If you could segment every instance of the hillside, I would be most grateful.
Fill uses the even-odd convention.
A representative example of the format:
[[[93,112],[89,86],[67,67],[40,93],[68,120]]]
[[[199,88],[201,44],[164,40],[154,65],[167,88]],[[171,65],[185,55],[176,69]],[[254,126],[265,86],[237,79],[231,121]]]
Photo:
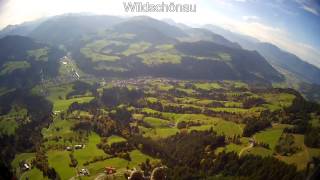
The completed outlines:
[[[243,80],[257,82],[278,82],[283,79],[281,75],[267,63],[261,56],[256,53],[244,50],[237,44],[229,41],[223,37],[204,29],[190,28],[181,29],[173,25],[149,17],[141,16],[130,18],[121,18],[110,16],[78,15],[63,15],[61,16],[53,17],[41,23],[32,31],[27,35],[37,40],[65,48],[65,50],[72,52],[72,57],[79,66],[83,72],[100,76],[118,76],[125,77],[146,75],[187,79],[203,79],[220,80],[224,79],[235,80]],[[178,51],[175,46],[183,42],[191,42],[196,50],[204,47],[196,41],[211,41],[217,44],[212,46],[209,50],[216,53],[199,57],[195,54],[188,54],[184,51]],[[52,35],[47,36],[48,32]]]
[[[272,44],[268,43],[263,43],[253,38],[231,32],[215,26],[207,25],[203,27],[216,33],[222,35],[231,41],[239,43],[242,47],[251,50],[255,50],[259,52],[263,56],[264,56],[269,63],[276,67],[278,67],[286,70],[293,74],[296,78],[302,82],[307,82],[313,84],[320,84],[320,69],[315,66],[310,64],[291,53],[285,51]]]
[[[188,33],[189,36],[185,38],[181,39],[184,41],[211,41],[217,44],[232,48],[237,48],[241,49],[241,47],[239,44],[231,42],[223,37],[208,30],[200,28],[191,28],[189,27],[184,29],[184,31]]]
[[[241,80],[263,82],[281,81],[282,76],[267,63],[262,56],[257,53],[240,49],[239,46],[228,41],[222,37],[204,30],[193,29],[192,35],[184,33],[182,30],[154,19],[143,17],[139,17],[130,19],[121,23],[117,24],[110,29],[100,33],[87,36],[78,42],[78,47],[74,48],[72,54],[83,70],[89,73],[101,76],[119,76],[123,77],[152,75],[153,76],[169,77],[187,79],[209,79],[220,80],[224,79],[235,80]],[[188,42],[192,45],[193,53],[184,50],[182,46],[184,40],[189,39],[194,39],[195,34],[202,37],[209,34],[216,44],[207,42]],[[199,51],[205,48],[213,53],[198,54],[193,52]],[[210,45],[206,47],[203,46]]]
[[[96,16],[76,14],[72,15],[63,15],[50,18],[40,24],[34,29],[30,33],[26,34],[28,36],[40,41],[58,46],[62,44],[66,45],[70,45],[74,39],[79,38],[83,35],[90,33],[97,32],[98,30],[102,30],[113,25],[122,21],[122,19],[118,17],[100,15],[102,16]],[[50,36],[47,35],[50,34]]]
[[[29,38],[20,36],[6,36],[0,40],[0,80],[1,88],[7,89],[16,88],[29,88],[35,85],[40,82],[41,78],[45,79],[54,77],[54,76],[58,75],[59,64],[59,60],[64,54],[61,50],[44,44],[36,42]]]

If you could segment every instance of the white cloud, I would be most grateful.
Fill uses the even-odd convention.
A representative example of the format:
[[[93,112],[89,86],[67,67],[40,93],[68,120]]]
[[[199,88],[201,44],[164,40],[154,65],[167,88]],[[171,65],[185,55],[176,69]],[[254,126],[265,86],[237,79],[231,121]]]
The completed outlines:
[[[295,0],[296,4],[297,2],[299,6],[306,11],[315,15],[318,16],[320,15],[320,7],[319,2],[316,2],[319,0]]]
[[[232,1],[243,2],[247,2],[247,0],[234,0]]]
[[[255,16],[242,16],[242,19],[245,21],[251,22],[255,21],[259,21],[261,19],[259,17]]]
[[[302,8],[307,11],[315,15],[319,16],[319,12],[314,8],[304,5],[303,4]]]
[[[264,42],[269,42],[274,44],[285,50],[294,54],[306,61],[317,66],[318,67],[320,67],[320,52],[319,50],[320,48],[316,48],[308,44],[303,43],[294,41],[289,36],[290,33],[278,28],[276,28],[259,23],[255,22],[251,23],[245,23],[239,24],[237,25],[240,32],[247,35],[252,36]]]
[[[290,35],[290,33],[280,28],[267,25],[260,22],[254,21],[241,21],[219,14],[212,12],[208,11],[202,14],[202,18],[209,17],[213,17],[211,22],[206,23],[211,23],[222,27],[231,31],[247,35],[258,39],[263,42],[268,42],[276,45],[282,49],[292,53],[296,55],[302,59],[320,68],[320,47],[314,47],[308,44],[295,41]]]

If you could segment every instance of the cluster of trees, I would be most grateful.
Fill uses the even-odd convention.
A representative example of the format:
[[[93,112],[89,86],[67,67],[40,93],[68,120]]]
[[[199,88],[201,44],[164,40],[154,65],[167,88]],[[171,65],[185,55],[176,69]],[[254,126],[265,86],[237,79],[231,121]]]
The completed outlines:
[[[187,128],[193,126],[200,126],[201,124],[202,123],[191,121],[187,121],[189,122],[184,121],[180,121],[179,123],[178,121],[177,127],[178,129],[182,129]]]
[[[208,179],[209,176],[213,178],[218,175],[225,177],[252,179],[303,179],[304,177],[302,173],[298,172],[294,165],[289,165],[272,157],[266,157],[264,158],[259,156],[247,155],[239,157],[235,152],[227,153],[223,152],[217,155],[215,151],[216,148],[225,144],[225,139],[223,136],[219,136],[213,131],[209,130],[204,132],[194,131],[190,133],[180,133],[162,140],[154,140],[147,138],[139,137],[133,137],[129,140],[144,153],[160,158],[164,164],[168,165],[168,178],[171,179],[183,180],[190,179]],[[143,166],[146,170],[151,169],[151,167],[145,163]]]
[[[266,102],[263,98],[253,97],[249,97],[251,98],[246,98],[243,102],[243,108],[249,109],[250,108],[258,106],[266,103]]]
[[[312,127],[312,126],[310,122],[311,118],[310,113],[320,114],[320,105],[316,103],[307,101],[302,97],[298,94],[297,96],[290,107],[285,109],[286,116],[285,117],[285,123],[292,124],[293,126],[294,127],[286,128],[284,131],[288,133],[293,133],[304,134],[305,140],[306,141],[304,141],[307,146],[312,147],[319,148],[320,146],[320,128],[316,127]]]
[[[140,100],[144,97],[144,95],[143,91],[134,89],[129,89],[126,87],[111,87],[113,88],[104,89],[101,96],[95,91],[97,90],[91,90],[91,92],[95,95],[95,99],[87,103],[81,103],[75,102],[70,105],[67,111],[69,113],[70,113],[76,110],[84,110],[95,114],[99,113],[96,111],[100,108],[107,108],[111,110],[116,107],[120,105],[123,105],[128,106],[133,105],[137,106],[140,104]],[[96,85],[87,85],[85,86],[90,86],[90,89],[94,89],[92,88]]]
[[[93,123],[93,130],[100,135],[100,136],[105,137],[109,136],[113,134],[118,134],[119,130],[118,131],[117,123],[115,121],[108,118],[97,118],[99,119],[95,119],[92,123]]]
[[[265,129],[269,127],[271,127],[271,125],[270,121],[256,118],[248,118],[244,121],[246,122],[246,126],[244,127],[243,134],[244,137],[249,137],[256,133],[257,132]]]
[[[293,165],[289,165],[275,158],[271,157],[264,157],[251,155],[247,155],[239,157],[235,152],[226,153],[222,152],[217,156],[211,166],[205,171],[212,175],[221,174],[225,176],[238,177],[243,177],[249,179],[262,179],[266,180],[283,179],[289,179],[293,180],[304,179],[303,173],[297,171],[296,167]]]
[[[107,154],[109,154],[113,156],[117,156],[119,157],[130,161],[131,159],[129,153],[131,151],[134,149],[132,145],[130,143],[126,142],[116,142],[109,145],[106,138],[103,138],[99,144],[97,144],[97,147],[101,149]]]
[[[320,146],[320,128],[318,127],[316,128],[310,128],[306,133],[304,137],[305,137],[305,143],[308,147],[319,148]]]
[[[220,101],[227,101],[228,99],[227,95],[226,94],[222,92],[218,92],[214,91],[215,92],[209,91],[211,92],[203,91],[199,91],[202,92],[196,95],[197,98],[212,99]]]
[[[50,179],[59,179],[58,175],[55,170],[54,168],[49,167],[48,160],[48,158],[46,154],[45,148],[42,146],[40,145],[36,147],[35,159],[33,160],[32,164],[44,173],[42,174]]]
[[[181,113],[186,113],[186,114],[190,113],[194,114],[198,114],[202,112],[202,108],[197,107],[193,106],[180,105],[170,104],[162,104],[161,102],[157,101],[155,102],[148,102],[147,107],[148,107],[161,112]]]
[[[76,158],[74,156],[72,151],[69,155],[70,161],[70,162],[69,166],[72,167],[76,167],[78,164],[78,162]]]
[[[134,136],[129,139],[132,144],[137,147],[143,152],[152,156],[161,158],[165,163],[165,164],[173,166],[180,164],[187,164],[192,167],[195,168],[200,165],[200,161],[205,155],[205,148],[208,147],[214,149],[225,144],[225,140],[224,136],[218,136],[214,131],[210,130],[208,131],[193,131],[189,133],[177,133],[176,135],[157,141],[151,139],[138,136]]]
[[[73,90],[66,95],[67,100],[68,99],[71,98],[75,96],[82,95],[86,94],[87,92],[91,92],[93,96],[98,96],[97,88],[99,87],[99,84],[96,83],[92,85],[88,83],[81,81],[75,81],[73,84]]]
[[[105,89],[101,96],[97,96],[95,99],[88,103],[82,103],[80,104],[76,102],[70,105],[68,109],[69,114],[77,110],[81,110],[90,112],[94,116],[88,119],[84,119],[80,122],[76,123],[73,129],[78,130],[82,129],[85,130],[93,130],[101,136],[106,137],[115,134],[121,135],[126,137],[131,135],[131,128],[129,124],[132,120],[132,113],[128,109],[129,105],[137,105],[144,95],[142,91],[138,90],[119,87],[112,87],[114,88]],[[102,108],[107,108],[108,113],[102,113],[98,110]]]
[[[102,156],[96,156],[92,158],[92,160],[85,161],[83,164],[84,166],[88,166],[89,164],[94,163],[99,161],[103,161],[111,158],[113,158],[116,156],[109,155],[106,155]]]
[[[23,121],[23,123],[19,123],[14,135],[6,135],[0,136],[0,146],[4,148],[0,148],[1,158],[5,164],[9,165],[15,154],[20,152],[24,152],[27,150],[35,150],[35,145],[42,141],[41,129],[47,126],[52,120],[51,114],[52,112],[52,104],[47,100],[43,97],[39,96],[33,94],[27,90],[17,89],[17,90],[7,93],[4,95],[0,96],[0,115],[4,115],[8,113],[13,107],[17,106],[23,108],[27,110],[27,117],[28,121]]]
[[[294,136],[291,134],[283,134],[280,138],[277,145],[276,144],[275,150],[278,154],[286,156],[293,154],[301,150],[301,147],[299,147],[294,144],[295,140]]]
[[[144,172],[143,173],[144,177],[149,177],[156,174],[154,171],[156,170],[154,169],[161,168],[162,165],[161,162],[157,161],[151,162],[150,159],[147,158],[146,161],[143,162],[139,164],[140,169]],[[157,178],[152,180],[156,180],[165,179],[166,174],[165,171],[162,171],[162,178]]]
[[[144,95],[144,93],[140,90],[133,89],[129,89],[126,87],[113,87],[104,90],[100,99],[102,104],[108,107],[113,107],[117,106],[121,104],[127,104],[131,105],[136,104],[138,100],[142,98]]]

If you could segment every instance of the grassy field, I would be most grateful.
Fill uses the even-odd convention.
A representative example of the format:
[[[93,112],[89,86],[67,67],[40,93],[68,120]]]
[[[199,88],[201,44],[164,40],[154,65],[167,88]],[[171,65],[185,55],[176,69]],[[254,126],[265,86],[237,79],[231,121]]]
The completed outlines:
[[[304,136],[302,135],[294,134],[295,142],[296,145],[301,148],[301,150],[294,154],[290,156],[279,156],[281,155],[275,156],[279,159],[289,164],[293,164],[296,165],[299,170],[306,168],[307,164],[311,159],[312,161],[312,157],[319,157],[320,155],[320,149],[313,148],[309,148],[304,145]]]
[[[146,128],[142,126],[139,126],[139,128],[142,133],[144,137],[149,137],[155,139],[165,138],[176,134],[176,133],[180,131],[178,129],[174,127],[170,128]]]
[[[80,50],[83,55],[88,58],[92,61],[94,62],[103,61],[112,62],[116,61],[120,59],[118,56],[110,54],[111,52],[112,54],[112,50],[111,46],[120,46],[124,45],[122,43],[117,41],[102,40],[99,40],[95,41],[86,45],[85,47]],[[109,50],[102,53],[103,48],[108,47],[110,46],[111,47],[107,49]],[[108,55],[106,54],[107,52],[108,54]]]
[[[130,156],[132,160],[129,163],[129,168],[138,168],[139,164],[141,164],[141,163],[146,161],[146,159],[148,159],[152,161],[154,161],[158,160],[152,157],[142,153],[142,152],[138,150],[134,150],[130,152]]]
[[[198,131],[208,130],[212,128],[212,129],[218,133],[218,134],[227,136],[232,137],[235,135],[242,135],[242,132],[243,130],[241,126],[243,126],[232,122],[221,120],[219,121],[217,121],[216,124],[211,124],[198,126],[194,126],[189,129],[190,131],[193,130],[200,130]]]
[[[226,135],[226,145],[215,150],[216,154],[222,151],[231,152],[235,152],[240,155],[251,154],[263,156],[273,156],[275,147],[284,129],[289,125],[277,124],[273,124],[273,127],[257,133],[253,137],[258,142],[263,142],[269,144],[270,149],[259,147],[252,147],[249,142],[249,138],[241,137],[243,133],[244,124],[240,123],[243,117],[255,117],[259,115],[262,110],[269,109],[274,110],[288,106],[292,103],[294,96],[290,94],[282,93],[258,93],[250,92],[248,85],[241,82],[226,81],[204,82],[173,81],[169,82],[161,79],[151,79],[148,85],[142,84],[140,88],[145,92],[146,98],[143,99],[143,106],[133,106],[127,107],[133,114],[131,125],[138,125],[140,135],[156,140],[174,135],[181,132],[187,133],[193,130],[203,131],[211,129],[215,131],[220,135]],[[78,163],[77,169],[83,168],[85,163],[99,157],[110,157],[102,150],[97,148],[96,144],[100,143],[100,136],[92,132],[89,136],[79,140],[75,138],[70,141],[65,139],[73,138],[81,133],[72,131],[72,127],[76,120],[69,118],[72,116],[92,116],[83,110],[69,115],[65,120],[61,120],[59,116],[55,116],[53,123],[48,128],[43,129],[42,133],[48,145],[66,145],[85,144],[85,148],[72,152]],[[82,179],[93,179],[100,173],[104,172],[104,167],[109,166],[117,168],[117,172],[121,174],[128,168],[138,167],[138,164],[144,161],[148,158],[154,160],[153,158],[146,155],[136,149],[130,152],[131,161],[115,157],[90,163],[85,167],[89,169],[91,176]],[[136,43],[128,46],[121,56],[125,55],[129,56],[134,54],[145,53],[147,60],[150,66],[156,63],[177,63],[175,57],[168,57],[167,55],[179,56],[170,52],[165,55],[161,49],[169,48],[171,51],[174,47],[159,46],[159,52],[154,53],[150,53],[150,46],[146,43]],[[76,169],[69,166],[70,160],[69,156],[70,152],[63,150],[53,150],[53,148],[48,150],[48,157],[50,166],[54,167],[60,175],[62,179],[68,179],[76,175]],[[65,111],[71,103],[76,102],[82,103],[90,101],[93,97],[84,97],[69,99],[65,98],[66,94],[72,91],[72,85],[63,85],[60,87],[53,87],[49,88],[49,94],[48,98],[54,103],[54,111]],[[288,163],[298,165],[298,169],[303,169],[307,161],[312,157],[320,154],[320,150],[304,147],[303,136],[295,135],[297,143],[301,145],[303,149],[294,155],[286,157],[282,156],[276,157]],[[262,105],[247,109],[243,108],[244,99],[248,97],[259,97],[263,98],[267,101],[267,105]],[[94,53],[100,53],[100,50],[107,54],[109,42],[102,41],[96,42],[89,47]],[[108,137],[107,142],[110,145],[117,142],[124,142],[128,140],[118,135],[113,135]],[[147,106],[152,103],[161,103],[164,113],[150,108],[161,109],[151,106]],[[209,115],[204,115],[204,110],[208,109],[218,112],[226,112],[216,115],[213,113]],[[185,129],[179,130],[177,124],[185,121],[188,125]],[[235,135],[240,136],[240,141],[237,145],[228,137],[234,137]],[[314,126],[320,124],[317,118],[310,122]],[[16,166],[18,159],[28,158],[22,155],[17,157],[14,163]],[[98,108],[104,111],[104,115],[108,114],[109,110],[102,107]],[[172,92],[171,89],[178,89],[187,93]],[[35,174],[35,178],[38,174],[37,170],[33,170],[27,173]],[[138,87],[137,85],[128,83],[131,88]],[[233,115],[240,117],[231,122]],[[111,47],[110,53],[115,53],[115,50]],[[54,140],[55,137],[59,137],[59,140]],[[231,121],[223,119],[225,117]],[[111,82],[108,86],[112,86]]]
[[[265,99],[267,103],[270,103],[264,106],[268,108],[268,109],[273,111],[281,109],[287,107],[289,107],[292,103],[295,97],[294,95],[285,93],[273,94],[275,93],[267,93],[262,95],[263,99]]]
[[[113,135],[109,137],[108,136],[107,143],[110,145],[114,143],[123,142],[128,141],[124,138],[119,136]]]
[[[0,136],[5,135],[14,135],[16,130],[18,127],[18,125],[16,121],[14,120],[16,119],[0,119]]]
[[[109,65],[103,64],[99,65],[94,67],[95,70],[103,70],[117,72],[124,72],[129,70],[127,69],[122,67]]]
[[[236,152],[239,156],[246,153],[244,152],[249,149],[250,149],[249,138],[245,137],[241,137],[240,139],[240,143],[238,144],[231,143],[226,145],[227,146],[217,148],[215,151],[215,154],[218,154],[223,151],[228,152]]]
[[[89,165],[88,168],[90,172],[92,175],[93,176],[88,179],[93,179],[98,173],[102,173],[104,170],[104,168],[109,166],[113,167],[117,169],[117,173],[122,173],[126,170],[127,166],[129,168],[138,168],[139,170],[139,166],[138,165],[143,162],[147,159],[151,159],[149,160],[153,161],[157,160],[153,158],[142,153],[138,150],[134,150],[129,153],[131,158],[131,161],[129,161],[119,158],[113,158],[102,161],[97,162]]]
[[[12,160],[11,165],[13,168],[17,168],[19,167],[19,163],[22,161],[26,161],[30,163],[33,158],[35,158],[35,153],[23,153],[15,155],[15,157],[13,161]]]
[[[150,43],[144,42],[138,42],[140,43],[136,43],[130,44],[130,45],[128,49],[122,52],[123,55],[128,56],[134,54],[142,53],[148,49],[151,45]]]
[[[45,180],[49,179],[47,177],[43,177],[43,175],[42,171],[38,170],[40,169],[34,168],[22,174],[22,177],[21,175],[20,180]]]
[[[87,143],[85,148],[74,151],[74,156],[78,161],[78,166],[81,167],[82,167],[84,162],[92,160],[95,157],[101,156],[105,156],[106,155],[103,151],[103,150],[97,148],[97,144],[100,143],[100,138],[97,134],[93,134],[89,136],[89,142]]]
[[[196,88],[204,90],[208,90],[221,89],[222,87],[217,83],[196,83],[194,84]]]
[[[156,52],[140,54],[139,53],[138,57],[141,58],[143,63],[149,65],[157,65],[167,63],[173,64],[177,64],[181,63],[181,58],[179,55],[166,52],[156,51]]]
[[[254,135],[255,140],[258,142],[263,142],[269,144],[270,149],[273,151],[279,139],[283,132],[283,129],[288,126],[280,124],[279,124],[278,125],[274,125],[273,127],[268,129],[264,131],[262,131]]]
[[[190,121],[202,124],[199,126],[193,126],[189,127],[189,131],[194,130],[200,130],[198,131],[208,130],[212,128],[215,131],[219,134],[223,134],[227,136],[242,135],[243,127],[243,125],[228,121],[226,121],[220,118],[211,117],[201,114],[184,114],[168,113],[164,113],[160,112],[150,109],[145,108],[141,110],[144,112],[147,112],[151,114],[154,113],[158,113],[162,114],[163,117],[168,120],[175,124],[182,121],[188,122]],[[162,133],[168,132],[170,136],[171,135],[174,135],[179,130],[175,127],[167,128],[160,128],[150,129],[142,127],[140,127],[143,132],[145,133],[144,136],[151,137],[165,137],[169,136]]]
[[[92,100],[95,97],[78,97],[80,98],[75,98],[63,100],[58,100],[54,101],[53,110],[56,111],[63,111],[67,110],[70,105],[75,102],[82,103],[88,102]]]
[[[237,153],[238,155],[240,152],[244,147],[243,145],[239,145],[231,143],[232,144],[228,144],[225,148],[225,151],[228,152],[232,152],[232,151]]]
[[[49,48],[45,47],[44,48],[34,49],[36,50],[31,50],[27,51],[28,56],[33,57],[38,61],[47,61],[48,59],[48,52]]]
[[[242,155],[249,154],[258,155],[264,157],[268,156],[272,156],[272,151],[268,149],[261,147],[254,147],[249,149],[248,149],[242,153],[244,154]]]
[[[65,85],[53,86],[49,88],[48,89],[48,94],[47,99],[53,102],[56,100],[63,99],[65,99],[67,94],[73,90],[73,85],[71,84],[63,84]]]
[[[50,166],[54,168],[59,175],[60,175],[61,179],[68,179],[76,175],[76,169],[69,166],[70,161],[69,154],[71,152],[65,151],[48,151],[47,156],[48,154],[48,161]]]
[[[45,142],[45,145],[69,145],[73,143],[69,141],[69,138],[73,137],[77,134],[71,130],[72,125],[73,127],[74,121],[72,120],[62,120],[58,118],[55,118],[53,122],[48,128],[44,128],[42,129],[42,133],[43,137],[47,139],[49,141]],[[62,137],[58,141],[54,139],[56,138],[54,137]]]
[[[19,70],[23,70],[29,68],[31,65],[26,61],[9,61],[11,62],[7,62],[2,65],[0,73],[0,76],[3,75],[9,74],[13,72],[14,71]]]
[[[242,113],[242,114],[250,112],[249,111],[249,109],[235,108],[211,108],[209,109],[215,112],[223,112],[236,113],[240,113],[238,114]]]
[[[120,59],[120,57],[112,55],[108,55],[97,53],[88,48],[82,48],[81,50],[81,54],[82,53],[88,58],[92,61],[94,62],[103,61],[110,62],[114,62]]]
[[[103,172],[105,167],[111,166],[112,167],[117,168],[117,172],[118,171],[122,169],[123,171],[129,164],[129,162],[123,159],[119,158],[113,158],[102,161],[99,161],[95,163],[89,164],[88,167],[87,167],[90,172],[93,178],[96,174],[101,173]]]
[[[138,167],[138,164],[146,160],[145,158],[154,159],[150,157],[143,154],[139,150],[135,150],[129,153],[132,161],[128,161],[120,158],[113,158],[93,163],[90,163],[87,167],[92,175],[87,179],[92,179],[99,173],[103,172],[104,167],[109,166],[115,167],[118,169],[123,170],[127,167]],[[76,169],[69,166],[70,160],[69,155],[70,151],[48,151],[48,158],[50,166],[54,167],[62,179],[68,179],[76,175]],[[85,148],[79,150],[75,150],[73,153],[78,162],[77,169],[84,168],[83,163],[87,161],[93,160],[93,158],[100,156],[107,156],[102,150],[98,149],[96,145],[100,142],[100,138],[96,133],[92,133],[89,137],[87,142]],[[123,138],[118,136],[112,136],[108,138],[108,143],[113,144],[111,143],[125,141],[127,140]]]
[[[149,117],[145,117],[143,120],[144,122],[148,124],[152,127],[155,128],[168,127],[169,125],[169,121],[167,120],[165,120],[157,118]]]
[[[19,126],[19,125],[16,120],[17,119],[22,119],[27,120],[28,118],[28,113],[27,109],[20,107],[15,106],[13,107],[12,107],[8,114],[2,115],[0,117],[0,136],[5,135],[14,135],[16,130]]]
[[[310,122],[313,127],[320,127],[320,117],[313,114],[312,113]]]
[[[88,141],[88,142],[85,147],[85,148],[79,150],[75,150],[74,152],[74,156],[78,161],[78,166],[82,166],[84,162],[91,160],[95,157],[100,156],[104,156],[106,155],[103,150],[97,148],[96,144],[100,143],[100,138],[97,134],[93,133],[89,136]]]

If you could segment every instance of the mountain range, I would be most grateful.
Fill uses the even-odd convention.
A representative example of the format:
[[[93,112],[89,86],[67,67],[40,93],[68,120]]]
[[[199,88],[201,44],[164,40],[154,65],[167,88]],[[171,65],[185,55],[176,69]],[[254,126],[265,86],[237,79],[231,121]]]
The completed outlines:
[[[302,83],[306,83],[310,86],[316,86],[308,89],[314,89],[320,82],[320,69],[304,61],[292,54],[283,50],[272,44],[260,42],[254,38],[234,33],[212,25],[206,25],[201,28],[194,28],[168,20],[162,21],[143,16],[127,18],[113,16],[72,14],[73,15],[63,15],[7,27],[0,32],[0,37],[11,35],[18,35],[25,36],[49,46],[62,48],[66,53],[70,52],[80,68],[86,73],[98,76],[115,76],[126,77],[147,75],[188,79],[233,80],[241,80],[253,82],[262,82],[266,84],[284,84],[301,90]]]

